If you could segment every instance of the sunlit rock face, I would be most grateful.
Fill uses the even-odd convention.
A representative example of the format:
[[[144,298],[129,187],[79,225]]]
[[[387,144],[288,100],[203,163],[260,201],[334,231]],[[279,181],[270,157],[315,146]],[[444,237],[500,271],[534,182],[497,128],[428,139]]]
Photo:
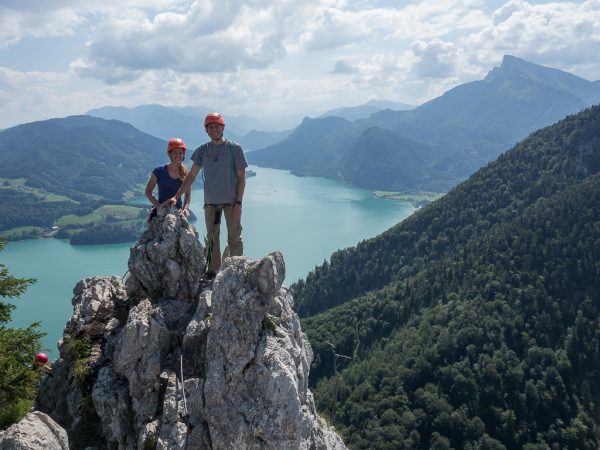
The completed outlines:
[[[69,446],[68,437],[66,431],[58,425],[47,415],[38,411],[29,412],[18,424],[13,425],[0,434],[0,449],[5,450],[35,450],[39,449],[52,450],[69,450]]]
[[[135,449],[341,449],[345,447],[340,438],[317,416],[308,381],[312,350],[293,308],[293,295],[282,285],[285,275],[285,264],[281,253],[275,252],[257,261],[244,257],[225,258],[221,271],[209,282],[201,281],[206,262],[196,229],[176,210],[161,211],[131,250],[128,278],[124,281],[117,277],[96,277],[83,280],[74,289],[74,312],[59,343],[60,357],[53,365],[53,373],[41,385],[37,408],[52,417],[69,432],[72,447]]]

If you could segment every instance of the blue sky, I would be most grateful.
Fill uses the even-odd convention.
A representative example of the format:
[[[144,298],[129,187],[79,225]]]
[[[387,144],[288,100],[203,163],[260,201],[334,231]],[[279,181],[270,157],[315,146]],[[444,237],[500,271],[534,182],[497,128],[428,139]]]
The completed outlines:
[[[600,80],[600,0],[551,2],[512,0],[508,1],[448,0],[429,1],[343,0],[266,1],[98,0],[0,0],[0,129],[20,123],[82,113],[99,106],[134,106],[151,103],[182,106],[206,106],[227,114],[272,117],[280,115],[315,116],[335,107],[358,105],[374,99],[420,104],[459,84],[482,78],[508,54],[536,63],[565,70],[592,81]]]

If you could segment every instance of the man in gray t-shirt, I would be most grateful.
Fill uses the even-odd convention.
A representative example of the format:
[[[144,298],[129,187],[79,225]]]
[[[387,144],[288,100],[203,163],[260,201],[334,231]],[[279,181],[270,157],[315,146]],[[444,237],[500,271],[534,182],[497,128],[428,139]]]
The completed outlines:
[[[248,165],[241,147],[237,144],[224,139],[223,134],[225,123],[223,117],[217,113],[209,113],[204,120],[205,129],[211,140],[197,148],[191,157],[193,165],[179,190],[172,201],[176,201],[186,189],[192,185],[201,169],[203,169],[204,181],[204,209],[207,232],[206,242],[208,266],[207,276],[214,276],[221,266],[220,235],[220,219],[222,211],[226,221],[229,252],[231,256],[241,256],[243,252],[243,242],[241,236],[242,228],[241,224],[242,202],[245,186],[245,169]]]

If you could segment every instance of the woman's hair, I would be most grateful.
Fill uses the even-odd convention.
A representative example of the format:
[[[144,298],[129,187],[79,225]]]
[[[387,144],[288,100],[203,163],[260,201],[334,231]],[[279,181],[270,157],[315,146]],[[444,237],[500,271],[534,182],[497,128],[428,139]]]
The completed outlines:
[[[184,181],[188,174],[188,171],[185,165],[182,163],[179,168],[179,179],[182,181]]]

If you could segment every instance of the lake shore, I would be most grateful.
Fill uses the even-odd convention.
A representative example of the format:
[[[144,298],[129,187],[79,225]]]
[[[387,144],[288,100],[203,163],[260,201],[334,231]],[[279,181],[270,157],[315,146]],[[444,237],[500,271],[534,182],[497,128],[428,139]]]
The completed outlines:
[[[379,198],[411,203],[414,207],[419,208],[425,206],[434,201],[442,197],[446,193],[422,192],[417,193],[407,192],[379,191],[371,191],[371,193],[374,197]]]

